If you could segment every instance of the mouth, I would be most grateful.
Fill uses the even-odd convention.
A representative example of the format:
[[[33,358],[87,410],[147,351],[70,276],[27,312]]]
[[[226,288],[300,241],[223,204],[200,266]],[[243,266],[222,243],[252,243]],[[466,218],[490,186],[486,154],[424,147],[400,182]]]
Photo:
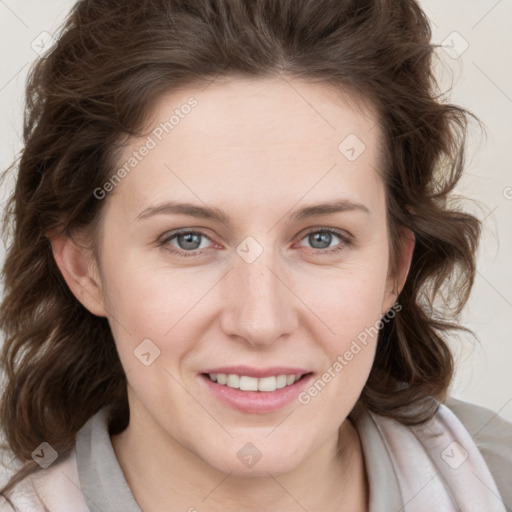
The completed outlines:
[[[296,402],[298,394],[302,392],[310,383],[314,377],[313,372],[296,368],[277,368],[262,370],[246,367],[216,368],[198,375],[204,386],[217,400],[231,408],[246,414],[266,414],[280,411]]]
[[[249,392],[260,392],[267,393],[276,391],[293,385],[297,382],[312,374],[312,372],[288,374],[280,374],[272,375],[260,378],[248,375],[232,373],[203,373],[202,375],[218,385]]]

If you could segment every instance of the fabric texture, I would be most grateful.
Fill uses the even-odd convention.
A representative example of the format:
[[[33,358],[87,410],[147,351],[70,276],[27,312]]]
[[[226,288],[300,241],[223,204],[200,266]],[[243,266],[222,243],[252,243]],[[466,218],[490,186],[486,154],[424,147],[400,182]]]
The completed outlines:
[[[394,420],[366,411],[357,422],[356,426],[361,440],[370,487],[370,499],[369,512],[449,512],[459,510],[465,512],[510,512],[512,508],[512,424],[488,409],[450,398],[429,422],[417,427],[407,427]],[[22,482],[11,495],[11,500],[19,512],[142,512],[131,492],[114,452],[109,435],[107,422],[108,410],[104,407],[86,423],[77,434],[75,449],[67,459],[55,463]],[[0,480],[2,485],[17,466],[6,468]],[[12,508],[0,498],[0,512],[12,512]]]

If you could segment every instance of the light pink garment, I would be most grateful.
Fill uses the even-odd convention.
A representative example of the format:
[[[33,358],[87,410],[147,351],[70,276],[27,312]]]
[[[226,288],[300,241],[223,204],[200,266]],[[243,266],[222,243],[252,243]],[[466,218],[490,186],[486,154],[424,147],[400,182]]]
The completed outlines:
[[[32,475],[17,488],[11,499],[19,512],[43,512],[47,510],[51,512],[90,512],[81,490],[78,475],[75,450],[68,458],[60,462],[54,464],[48,468]],[[0,512],[13,512],[11,507],[7,504],[1,504]]]
[[[400,486],[405,512],[507,512],[502,498],[488,467],[470,434],[454,413],[447,407],[441,404],[436,415],[422,426],[407,427],[392,419],[370,413],[374,419],[388,449]]]

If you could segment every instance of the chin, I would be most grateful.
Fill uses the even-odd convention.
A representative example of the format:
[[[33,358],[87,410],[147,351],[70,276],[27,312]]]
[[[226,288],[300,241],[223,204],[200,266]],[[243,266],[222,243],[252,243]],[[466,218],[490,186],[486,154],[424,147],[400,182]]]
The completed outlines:
[[[205,462],[216,469],[224,473],[229,473],[234,476],[268,477],[269,473],[275,475],[286,473],[291,471],[302,463],[306,455],[300,451],[298,446],[288,445],[284,451],[282,446],[273,446],[272,443],[267,443],[255,441],[254,443],[250,442],[234,442],[228,447],[224,447],[219,454],[211,453],[202,457]]]

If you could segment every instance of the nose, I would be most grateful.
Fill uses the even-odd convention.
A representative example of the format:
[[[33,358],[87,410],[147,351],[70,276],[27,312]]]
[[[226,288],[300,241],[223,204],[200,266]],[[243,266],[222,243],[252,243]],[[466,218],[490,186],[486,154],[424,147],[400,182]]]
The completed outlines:
[[[221,325],[224,333],[228,336],[238,338],[255,347],[268,347],[281,338],[291,333],[297,328],[298,320],[298,313],[296,309],[301,302],[294,295],[292,286],[283,265],[279,264],[272,249],[265,249],[261,255],[254,261],[250,263],[239,256],[235,257],[234,267],[223,281],[224,293]]]

